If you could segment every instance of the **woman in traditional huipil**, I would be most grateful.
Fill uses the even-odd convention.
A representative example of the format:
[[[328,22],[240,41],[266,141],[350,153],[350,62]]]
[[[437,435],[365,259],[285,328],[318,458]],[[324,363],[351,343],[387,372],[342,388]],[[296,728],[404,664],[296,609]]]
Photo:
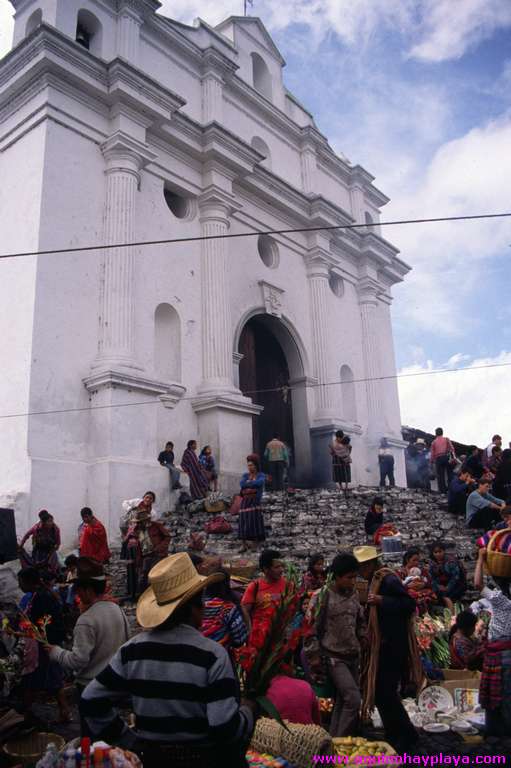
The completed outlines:
[[[240,483],[242,499],[238,521],[238,537],[243,543],[242,551],[256,546],[257,542],[264,541],[265,535],[264,518],[261,503],[266,478],[264,473],[260,471],[260,463],[258,455],[252,454],[247,457],[247,471],[242,477]]]
[[[197,443],[194,439],[187,442],[187,447],[183,454],[181,465],[184,471],[188,475],[190,482],[190,494],[193,500],[204,499],[208,493],[209,487],[209,481],[204,469],[201,465],[196,454]]]

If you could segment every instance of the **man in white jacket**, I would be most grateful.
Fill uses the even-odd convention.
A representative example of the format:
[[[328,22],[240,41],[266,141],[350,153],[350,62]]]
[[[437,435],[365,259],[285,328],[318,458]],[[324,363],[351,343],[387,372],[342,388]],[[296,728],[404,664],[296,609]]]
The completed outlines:
[[[49,646],[50,659],[57,661],[66,671],[74,673],[79,697],[83,690],[107,665],[114,654],[129,638],[129,627],[124,611],[110,598],[105,596],[106,584],[106,577],[102,566],[91,558],[81,557],[78,560],[77,575],[74,581],[81,606],[81,613],[74,628],[72,650],[66,650],[57,646]],[[82,720],[82,735],[87,735],[85,725]]]

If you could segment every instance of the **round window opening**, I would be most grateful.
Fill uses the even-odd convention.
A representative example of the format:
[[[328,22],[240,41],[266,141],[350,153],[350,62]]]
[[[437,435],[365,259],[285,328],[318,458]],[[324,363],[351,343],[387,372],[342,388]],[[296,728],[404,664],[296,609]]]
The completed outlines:
[[[181,219],[190,218],[193,214],[193,207],[191,199],[185,197],[169,189],[165,188],[164,191],[164,196],[167,206],[176,218]]]
[[[340,298],[344,295],[344,282],[342,278],[338,275],[330,271],[329,278],[329,285],[334,295]]]
[[[278,267],[279,261],[279,253],[277,244],[270,236],[262,234],[264,235],[259,235],[257,243],[258,251],[260,257],[266,267],[274,269]]]

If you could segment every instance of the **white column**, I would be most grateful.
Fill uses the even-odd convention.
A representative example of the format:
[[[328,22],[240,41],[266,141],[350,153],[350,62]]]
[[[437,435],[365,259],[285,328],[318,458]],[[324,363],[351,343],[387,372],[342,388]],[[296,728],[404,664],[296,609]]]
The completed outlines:
[[[301,152],[301,165],[302,187],[303,191],[307,193],[313,193],[317,191],[317,159],[315,150],[310,147],[305,147]]]
[[[129,61],[132,65],[137,66],[138,62],[139,46],[140,28],[143,22],[142,18],[134,10],[128,2],[124,0],[125,4],[121,3],[121,7],[118,18],[117,37],[117,47],[118,55]]]
[[[311,309],[311,315],[313,350],[314,375],[320,385],[329,381],[329,336],[327,319],[328,315],[326,308],[328,303],[329,283],[329,273],[327,261],[319,256],[312,256],[308,262],[308,272]],[[319,386],[315,388],[316,420],[330,418],[334,416],[335,407],[334,386]]]
[[[221,124],[223,117],[223,82],[220,75],[209,71],[202,79],[202,122],[205,124],[215,121]]]
[[[202,346],[203,381],[200,388],[201,392],[224,390],[233,391],[232,344],[230,314],[229,279],[227,267],[228,247],[227,239],[207,239],[201,241]],[[204,237],[227,234],[229,227],[229,216],[232,208],[224,192],[205,194],[199,201],[201,232]]]
[[[127,246],[117,248],[105,249],[103,259],[101,285],[98,355],[95,365],[115,364],[131,367],[138,367],[135,361],[134,338],[134,282],[135,248]],[[143,157],[116,137],[112,137],[102,147],[106,163],[106,196],[104,216],[104,244],[133,243],[135,232],[134,226],[137,190],[139,183],[139,173],[144,161]]]
[[[380,354],[378,319],[377,311],[378,301],[377,296],[379,288],[378,284],[368,279],[360,282],[358,288],[359,301],[361,316],[363,357],[366,382],[366,391],[368,415],[368,432],[373,435],[382,433],[384,414],[383,382],[377,380],[382,374]]]

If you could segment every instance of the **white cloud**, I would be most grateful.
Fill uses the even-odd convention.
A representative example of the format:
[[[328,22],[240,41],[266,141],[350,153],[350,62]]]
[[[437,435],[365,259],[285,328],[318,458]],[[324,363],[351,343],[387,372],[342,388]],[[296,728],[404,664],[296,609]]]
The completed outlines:
[[[482,278],[491,260],[506,251],[511,239],[509,219],[497,219],[397,227],[386,229],[384,235],[400,247],[406,261],[415,268],[400,290],[396,317],[426,330],[439,332],[444,336],[462,335],[471,321],[463,312],[463,302]],[[389,218],[415,218],[505,212],[509,210],[509,178],[511,174],[511,156],[508,150],[511,140],[511,115],[507,115],[476,128],[459,138],[444,144],[438,149],[423,176],[395,195],[384,215]]]
[[[429,62],[438,62],[459,58],[482,41],[490,37],[497,29],[511,26],[511,4],[506,0],[424,0],[421,4],[421,22],[418,42],[411,48],[410,56]]]
[[[473,359],[466,371],[448,371],[455,365],[454,358],[466,360],[468,356],[462,354],[454,356],[444,365],[436,365],[430,360],[423,364],[412,365],[399,371],[403,378],[398,379],[401,407],[402,423],[431,432],[438,426],[442,426],[445,433],[454,439],[464,443],[472,443],[482,446],[487,445],[494,433],[503,435],[505,446],[511,439],[511,411],[509,407],[509,380],[511,369],[511,352],[503,351],[495,357]],[[446,373],[412,376],[408,374],[422,374],[439,368]],[[465,367],[467,362],[458,363],[456,367]],[[496,367],[476,369],[492,364]],[[508,363],[510,367],[497,367]]]

